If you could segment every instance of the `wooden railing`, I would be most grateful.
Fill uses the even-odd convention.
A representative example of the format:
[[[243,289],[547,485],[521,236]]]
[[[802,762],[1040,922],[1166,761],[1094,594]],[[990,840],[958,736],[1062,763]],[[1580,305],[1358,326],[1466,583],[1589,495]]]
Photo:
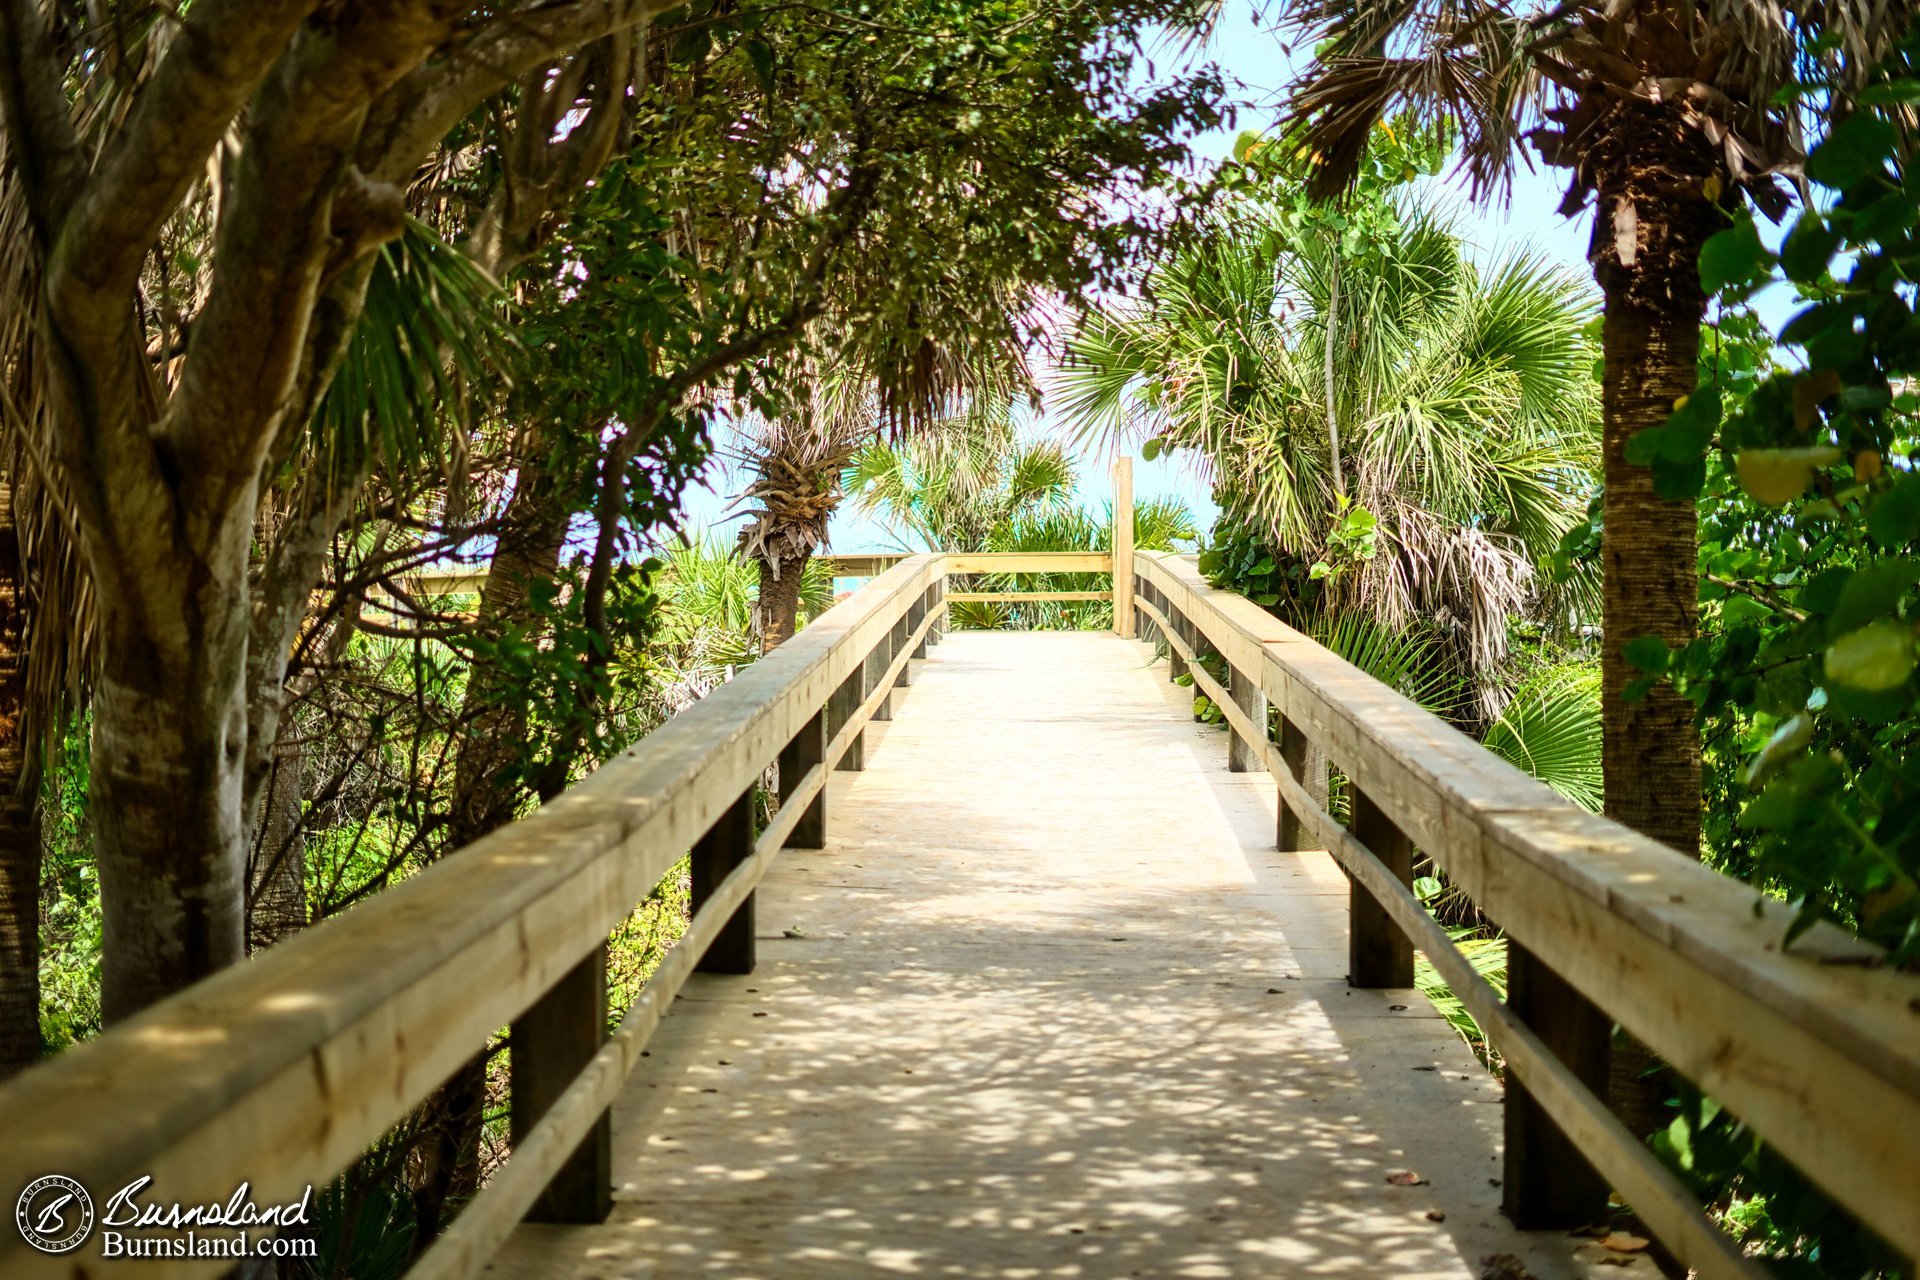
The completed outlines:
[[[512,1156],[410,1271],[413,1277],[472,1276],[520,1220],[599,1221],[608,1212],[609,1106],[676,992],[694,969],[742,973],[753,967],[752,890],[781,847],[822,847],[827,771],[863,767],[863,728],[910,678],[909,660],[938,638],[947,568],[941,555],[905,559],[735,678],[546,806],[362,904],[174,997],[0,1088],[0,1186],[9,1197],[41,1174],[63,1173],[102,1196],[149,1175],[144,1203],[223,1204],[246,1181],[259,1204],[292,1199],[356,1161],[503,1027],[510,1026]],[[694,912],[689,926],[611,1035],[606,1034],[605,939],[691,848]],[[27,1277],[217,1275],[231,1260],[102,1259],[95,1249],[59,1258],[32,1251],[13,1230],[0,1233],[0,1276]],[[755,790],[777,761],[779,809],[765,830],[755,832]]]
[[[1699,1209],[1699,1202],[1605,1106],[1608,1037],[1614,1021],[1750,1126],[1856,1216],[1909,1257],[1920,1255],[1920,978],[1877,967],[1877,953],[1833,929],[1818,928],[1786,947],[1790,909],[1618,824],[1580,809],[1242,597],[1207,586],[1189,559],[1143,552],[1134,558],[1139,620],[1169,647],[1173,667],[1219,706],[1230,726],[1229,767],[1271,772],[1281,794],[1280,848],[1328,848],[1351,877],[1350,980],[1355,986],[1410,987],[1413,949],[1423,952],[1505,1058],[1508,1074],[1504,1192],[1507,1212],[1521,1227],[1579,1227],[1604,1218],[1609,1188],[1616,1190],[1675,1256],[1704,1277],[1764,1275]],[[1510,994],[1503,1003],[1414,896],[1408,883],[1416,845],[1507,934]],[[1350,817],[1344,826],[1328,814],[1326,760],[1346,779]]]
[[[512,1156],[413,1268],[415,1277],[472,1276],[520,1220],[598,1221],[609,1209],[609,1105],[691,971],[744,972],[753,966],[752,890],[779,849],[823,844],[828,771],[863,766],[863,729],[911,677],[910,659],[940,638],[951,574],[1097,572],[1115,565],[1116,630],[1138,617],[1227,716],[1232,767],[1271,772],[1282,795],[1279,845],[1330,849],[1353,878],[1351,980],[1360,985],[1408,986],[1416,947],[1450,984],[1509,1064],[1506,1205],[1522,1226],[1586,1225],[1616,1189],[1677,1256],[1706,1276],[1754,1275],[1752,1266],[1602,1102],[1605,1036],[1615,1020],[1755,1129],[1898,1249],[1920,1249],[1920,979],[1874,967],[1872,951],[1822,928],[1785,947],[1786,910],[1755,902],[1754,891],[1569,803],[1242,598],[1207,586],[1187,558],[1118,551],[998,558],[935,554],[906,557],[733,680],[542,809],[345,913],[202,983],[0,1089],[0,1193],[61,1172],[104,1194],[150,1175],[147,1202],[221,1203],[245,1180],[261,1203],[292,1198],[356,1161],[504,1026],[510,1026]],[[695,906],[691,924],[610,1036],[606,1031],[605,938],[691,849]],[[1455,950],[1407,887],[1415,845],[1504,929],[1510,943],[1510,998],[1503,1003]],[[215,1275],[230,1261],[49,1257],[0,1232],[0,1276]],[[1321,793],[1328,759],[1350,787],[1350,824],[1335,823]],[[755,791],[777,763],[779,807],[765,830],[755,831]]]
[[[787,642],[554,801],[344,914],[211,978],[0,1089],[0,1191],[10,1195],[46,1172],[65,1173],[103,1196],[147,1175],[146,1203],[221,1204],[245,1181],[259,1203],[289,1200],[357,1160],[504,1026],[509,1026],[511,1158],[411,1269],[413,1278],[475,1275],[519,1221],[599,1222],[610,1209],[610,1105],[680,987],[694,970],[744,974],[754,968],[753,888],[782,847],[823,847],[827,772],[864,767],[864,725],[889,716],[890,693],[910,683],[910,661],[943,635],[950,574],[1111,573],[1107,552],[905,556]],[[694,912],[688,927],[610,1036],[606,1032],[606,938],[689,849]],[[43,1256],[12,1231],[0,1233],[0,1276],[215,1275],[232,1262]],[[756,790],[777,763],[779,808],[765,830],[755,832]]]

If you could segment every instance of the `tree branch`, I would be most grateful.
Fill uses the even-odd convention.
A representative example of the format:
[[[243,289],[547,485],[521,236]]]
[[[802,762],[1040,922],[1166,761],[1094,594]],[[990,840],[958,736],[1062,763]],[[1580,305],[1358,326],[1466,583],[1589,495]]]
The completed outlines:
[[[146,252],[205,166],[206,159],[300,25],[321,0],[199,0],[191,6],[148,85],[140,93],[124,125],[114,135],[64,220],[48,274],[50,292],[75,319],[84,313],[95,321],[85,328],[103,332],[126,306]],[[32,7],[32,0],[11,0],[16,7]]]
[[[349,165],[368,104],[418,63],[449,31],[451,5],[439,0],[384,5],[367,0],[336,13],[325,31],[309,26],[296,36],[248,106],[246,131],[219,228],[213,280],[162,432],[189,473],[229,485],[252,486],[277,442],[286,413],[300,409],[302,368],[329,369],[334,352],[308,352],[315,306],[326,281],[404,229],[403,202],[397,189],[368,181]],[[346,298],[338,344],[350,337],[364,290],[364,273]]]
[[[541,3],[504,15],[477,31],[444,62],[420,66],[388,95],[395,110],[389,124],[359,153],[358,164],[375,178],[390,182],[406,180],[451,127],[479,103],[532,70],[609,35],[634,30],[661,13],[676,7],[683,0],[571,0]]]
[[[30,209],[44,242],[50,244],[59,213],[84,172],[84,160],[77,134],[61,84],[62,70],[35,0],[0,0],[0,129],[4,129]]]

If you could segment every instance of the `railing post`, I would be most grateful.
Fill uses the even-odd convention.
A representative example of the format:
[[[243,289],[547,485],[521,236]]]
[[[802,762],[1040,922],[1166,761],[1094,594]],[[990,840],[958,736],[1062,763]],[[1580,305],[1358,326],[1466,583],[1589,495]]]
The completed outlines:
[[[1350,878],[1349,986],[1360,988],[1404,988],[1413,986],[1413,950],[1409,939],[1371,892],[1356,879]],[[1404,832],[1359,788],[1349,781],[1347,785],[1351,832],[1402,885],[1411,885],[1411,845]]]
[[[828,739],[826,714],[824,710],[815,713],[778,756],[779,796],[783,809],[810,769],[823,762]],[[826,790],[824,785],[808,804],[806,811],[787,840],[787,847],[807,849],[825,848],[826,828]]]
[[[1325,769],[1314,770],[1308,766],[1324,759],[1312,746],[1305,734],[1289,719],[1283,715],[1279,722],[1278,744],[1281,757],[1300,785],[1325,811],[1326,783]],[[1312,848],[1309,826],[1283,793],[1279,803],[1276,839],[1277,848],[1283,851],[1299,851]]]
[[[1169,664],[1169,679],[1176,682],[1187,673],[1187,664],[1185,659],[1172,642],[1173,636],[1168,637]],[[1184,641],[1188,638],[1183,616],[1169,604],[1165,604],[1162,610],[1172,632]]]
[[[590,1062],[607,1037],[606,945],[602,943],[511,1024],[510,1036],[509,1128],[513,1144],[518,1145]],[[611,1117],[605,1111],[556,1173],[527,1215],[527,1221],[560,1224],[603,1223],[611,1212]]]
[[[1244,740],[1238,730],[1229,725],[1228,765],[1231,772],[1265,772],[1264,735],[1268,719],[1268,704],[1255,679],[1230,666],[1229,671],[1229,691],[1235,703],[1262,732],[1262,740],[1256,743]]]
[[[863,663],[846,677],[831,696],[828,704],[827,733],[829,740],[836,737],[852,718],[864,697],[865,668]],[[864,770],[864,730],[855,734],[833,767],[838,770],[859,771]]]
[[[946,578],[944,573],[930,585],[931,606],[935,612],[935,620],[928,633],[928,642],[935,645],[944,641],[948,619],[946,600]]]
[[[1193,665],[1202,665],[1210,647],[1205,639],[1198,622],[1194,619],[1181,614],[1178,622],[1193,658]],[[1197,679],[1193,686],[1197,695],[1201,692]]]
[[[910,616],[904,615],[895,622],[891,635],[889,663],[903,651],[912,636]],[[911,684],[911,657],[909,661],[901,665],[895,684],[895,688],[908,688]]]
[[[893,635],[890,631],[877,642],[864,661],[863,699],[878,688],[891,662]],[[869,721],[885,722],[891,720],[891,686],[888,692],[880,699]]]
[[[908,615],[908,619],[911,631],[918,631],[929,610],[928,593],[923,593],[911,608]],[[910,658],[917,660],[925,660],[928,656],[928,643],[931,632],[931,627],[926,633],[921,635]]]
[[[751,787],[734,801],[693,848],[690,861],[691,907],[696,913],[731,871],[751,855],[754,845],[755,789]],[[754,931],[754,895],[749,894],[717,935],[696,966],[697,971],[724,974],[752,974],[756,959]]]
[[[1133,603],[1134,522],[1132,487],[1132,464],[1130,456],[1122,455],[1115,459],[1113,470],[1114,493],[1111,582],[1114,631],[1123,639],[1135,636],[1135,613]]]
[[[1524,1230],[1564,1230],[1606,1221],[1609,1186],[1510,1071],[1505,1088],[1503,1209],[1516,1226]],[[1577,990],[1518,943],[1508,939],[1507,1005],[1587,1088],[1602,1099],[1608,1095],[1611,1021]]]

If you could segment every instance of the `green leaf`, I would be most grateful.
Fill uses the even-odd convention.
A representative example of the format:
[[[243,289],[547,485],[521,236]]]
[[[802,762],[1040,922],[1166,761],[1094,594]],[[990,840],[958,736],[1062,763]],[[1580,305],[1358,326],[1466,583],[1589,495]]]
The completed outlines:
[[[1826,272],[1828,264],[1840,243],[1839,233],[1831,228],[1818,210],[1809,209],[1799,219],[1783,243],[1780,258],[1782,267],[1789,280],[1799,283],[1809,283],[1820,279]]]
[[[1842,566],[1822,571],[1813,577],[1801,593],[1800,601],[1813,613],[1828,613],[1834,610],[1854,571],[1849,568]]]
[[[1876,543],[1885,548],[1903,547],[1920,538],[1920,474],[1908,474],[1894,487],[1878,497],[1868,511],[1867,530]]]
[[[1630,465],[1647,466],[1663,453],[1665,427],[1649,427],[1636,432],[1627,441],[1624,453],[1625,459]]]
[[[1711,295],[1730,289],[1744,291],[1767,279],[1771,273],[1774,257],[1761,242],[1751,216],[1744,216],[1735,225],[1713,235],[1703,245],[1699,259],[1699,269],[1702,286]]]
[[[1858,94],[1857,101],[1864,105],[1887,105],[1920,103],[1920,79],[1909,78],[1867,87]]]
[[[1622,650],[1622,657],[1630,664],[1639,670],[1652,675],[1661,675],[1667,671],[1670,659],[1669,645],[1660,637],[1655,635],[1642,635],[1627,643]]]
[[[1920,560],[1913,557],[1894,557],[1869,564],[1855,572],[1841,591],[1829,621],[1830,634],[1838,635],[1855,630],[1876,618],[1893,613],[1899,601],[1920,579]]]
[[[1898,135],[1890,123],[1872,114],[1860,113],[1843,120],[1808,158],[1805,171],[1810,178],[1827,186],[1843,190],[1882,170],[1884,162],[1894,151]]]
[[[1165,448],[1165,441],[1161,436],[1147,439],[1142,446],[1141,453],[1142,460],[1152,461],[1161,456]]]
[[[763,93],[770,96],[775,92],[775,64],[773,48],[764,40],[755,38],[745,41],[745,51]]]
[[[1895,619],[1884,617],[1841,637],[1828,648],[1824,657],[1824,673],[1832,684],[1868,693],[1879,693],[1897,688],[1906,682],[1915,667],[1915,638],[1912,628]]]

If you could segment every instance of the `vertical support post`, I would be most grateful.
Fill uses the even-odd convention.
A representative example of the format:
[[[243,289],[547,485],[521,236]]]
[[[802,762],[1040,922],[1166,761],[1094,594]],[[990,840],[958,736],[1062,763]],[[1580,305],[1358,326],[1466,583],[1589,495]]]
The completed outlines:
[[[510,1083],[509,1118],[511,1138],[516,1147],[582,1072],[605,1041],[607,1030],[606,946],[603,942],[512,1024],[510,1036]],[[528,1214],[527,1221],[560,1224],[603,1223],[611,1212],[611,1129],[609,1113],[605,1111],[552,1178]]]
[[[815,713],[778,756],[779,795],[782,809],[809,770],[823,762],[827,743],[826,714],[824,710]],[[806,811],[786,842],[787,848],[820,849],[825,847],[826,832],[825,787],[808,804]]]
[[[891,635],[889,663],[903,651],[911,637],[912,624],[908,615],[903,615],[894,625]],[[908,688],[912,683],[911,657],[907,662],[902,664],[895,682],[895,688]]]
[[[831,697],[828,704],[827,733],[829,740],[837,736],[854,715],[863,699],[865,671],[864,666],[849,673]],[[860,771],[864,769],[864,729],[855,735],[833,767],[845,771]]]
[[[1357,880],[1350,880],[1349,985],[1358,988],[1403,988],[1413,986],[1413,951],[1410,940],[1375,897]],[[1348,781],[1350,828],[1354,835],[1401,884],[1411,885],[1411,846],[1407,837],[1363,791]]]
[[[696,913],[730,872],[752,854],[754,842],[755,790],[751,787],[730,805],[706,834],[694,846],[690,859],[691,907]],[[696,966],[696,971],[723,974],[751,974],[755,968],[756,954],[754,931],[754,895],[749,895],[719,932]]]
[[[864,664],[863,700],[878,688],[891,661],[893,637],[891,630],[876,645],[866,658]],[[892,720],[891,710],[892,696],[890,687],[888,693],[881,698],[871,716],[870,721],[883,722]]]
[[[928,633],[928,643],[938,644],[944,641],[948,619],[946,600],[947,582],[944,572],[930,587],[931,606],[935,612],[935,620]]]
[[[1326,774],[1323,755],[1314,749],[1305,734],[1289,719],[1282,715],[1279,727],[1279,747],[1282,758],[1302,786],[1324,811],[1326,807]],[[1276,845],[1281,851],[1299,851],[1311,848],[1308,825],[1283,795],[1279,806]],[[1316,762],[1321,766],[1315,771]]]
[[[1512,1074],[1508,1075],[1504,1107],[1505,1153],[1502,1208],[1515,1225],[1524,1230],[1564,1230],[1606,1221],[1609,1185]],[[1599,1097],[1607,1097],[1612,1022],[1572,986],[1523,947],[1509,939],[1507,1005],[1585,1085]]]
[[[1209,646],[1196,621],[1190,617],[1181,614],[1178,622],[1189,649],[1195,657],[1190,665],[1199,665],[1208,654]],[[1195,685],[1196,695],[1199,693],[1197,679]],[[1195,719],[1201,718],[1196,712]]]
[[[1228,768],[1233,772],[1265,772],[1264,735],[1268,719],[1267,701],[1255,679],[1242,673],[1237,667],[1229,667],[1229,691],[1234,701],[1263,732],[1261,742],[1250,742],[1243,740],[1238,730],[1229,726]]]
[[[1134,527],[1131,456],[1122,455],[1115,460],[1113,471],[1114,494],[1112,548],[1112,598],[1114,631],[1122,638],[1133,638],[1135,634],[1134,587]]]
[[[914,605],[908,615],[910,626],[916,632],[923,623],[930,608],[929,599],[931,588]],[[918,641],[911,656],[915,660],[925,660],[928,656],[928,646],[932,631],[931,627]]]
[[[1187,664],[1185,659],[1172,642],[1172,636],[1169,636],[1169,679],[1174,682],[1187,673]],[[1186,630],[1182,616],[1168,603],[1163,608],[1163,614],[1167,618],[1171,631],[1182,639],[1186,640]]]

